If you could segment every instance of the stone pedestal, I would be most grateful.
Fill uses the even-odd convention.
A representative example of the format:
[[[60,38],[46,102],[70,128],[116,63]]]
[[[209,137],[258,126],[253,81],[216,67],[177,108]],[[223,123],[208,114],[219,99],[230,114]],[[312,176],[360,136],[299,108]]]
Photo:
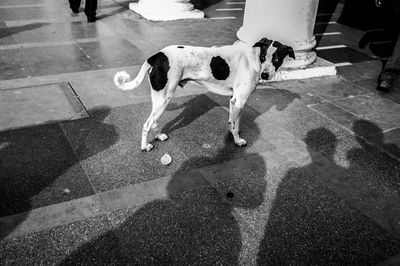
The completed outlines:
[[[140,15],[149,20],[156,21],[164,21],[181,19],[196,18],[204,18],[204,13],[201,11],[193,8],[195,7],[190,2],[190,0],[139,0],[139,3],[130,3],[129,8]]]
[[[316,52],[312,50],[316,44],[315,37],[313,33],[319,0],[246,0],[243,25],[236,34],[239,40],[250,43],[254,43],[264,37],[282,42],[284,44],[289,45],[294,49],[296,59],[286,58],[282,67],[287,69],[294,68],[303,68],[313,63],[317,58]]]

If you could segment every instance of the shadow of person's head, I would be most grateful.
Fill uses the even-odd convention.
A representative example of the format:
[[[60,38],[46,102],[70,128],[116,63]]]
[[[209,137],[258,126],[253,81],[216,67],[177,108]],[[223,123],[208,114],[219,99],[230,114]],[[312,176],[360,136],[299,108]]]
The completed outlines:
[[[366,120],[358,120],[353,123],[352,129],[355,134],[356,134],[356,139],[361,145],[365,145],[364,143],[366,142],[362,141],[362,138],[365,138],[369,136],[373,136],[374,138],[375,143],[379,144],[383,144],[384,142],[384,137],[382,129],[376,124],[370,121]]]
[[[308,132],[304,140],[307,146],[307,148],[311,156],[313,156],[314,152],[318,152],[324,154],[328,159],[333,160],[333,157],[336,150],[337,143],[337,139],[333,132],[325,128],[317,128],[319,129],[314,129]]]

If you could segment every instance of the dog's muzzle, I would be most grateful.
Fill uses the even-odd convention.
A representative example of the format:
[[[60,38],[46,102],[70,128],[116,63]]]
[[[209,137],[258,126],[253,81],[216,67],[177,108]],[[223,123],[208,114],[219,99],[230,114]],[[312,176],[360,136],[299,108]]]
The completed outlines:
[[[264,80],[268,80],[269,78],[269,74],[265,72],[261,73],[261,78]]]

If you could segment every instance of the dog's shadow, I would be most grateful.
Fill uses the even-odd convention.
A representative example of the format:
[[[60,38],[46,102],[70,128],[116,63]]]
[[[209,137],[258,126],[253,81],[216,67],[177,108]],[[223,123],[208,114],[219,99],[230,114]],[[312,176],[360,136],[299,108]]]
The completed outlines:
[[[176,130],[184,127],[188,125],[198,118],[200,117],[215,107],[220,105],[214,101],[210,101],[210,98],[205,94],[200,94],[191,99],[180,104],[173,102],[170,103],[167,108],[167,111],[175,111],[180,109],[184,109],[175,118],[170,121],[166,123],[161,132],[168,134]]]
[[[175,111],[181,109],[183,109],[176,117],[166,123],[161,132],[168,134],[179,129],[187,126],[195,120],[208,112],[212,109],[219,106],[225,107],[227,111],[226,121],[228,124],[229,101],[231,97],[219,95],[212,93],[198,95],[191,99],[182,103],[176,102],[172,102],[167,106],[167,111]],[[269,111],[274,108],[277,111],[282,111],[287,108],[288,105],[296,99],[300,99],[299,94],[280,89],[279,90],[270,88],[272,89],[260,89],[251,94],[244,108],[242,118],[243,123],[252,126],[257,117]]]

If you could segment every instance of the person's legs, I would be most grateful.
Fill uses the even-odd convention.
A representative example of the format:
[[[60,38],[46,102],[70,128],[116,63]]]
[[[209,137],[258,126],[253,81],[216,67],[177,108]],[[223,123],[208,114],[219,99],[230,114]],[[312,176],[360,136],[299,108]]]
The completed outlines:
[[[75,13],[79,13],[80,3],[81,5],[81,0],[69,0],[70,7],[74,14]]]
[[[398,38],[392,55],[388,60],[381,74],[377,90],[384,91],[388,91],[391,89],[392,85],[393,82],[396,77],[399,76],[400,70],[400,35]]]
[[[392,0],[385,0],[383,3],[386,1],[387,7],[392,13],[391,17],[394,17],[389,21],[391,21],[392,29],[394,33],[398,35],[395,47],[391,56],[386,63],[382,72],[379,79],[378,84],[377,90],[388,92],[392,88],[392,84],[395,78],[399,76],[400,70],[400,35],[399,37],[400,31],[400,2]]]
[[[88,19],[88,22],[92,22],[96,21],[96,16],[97,4],[97,0],[86,0],[85,9],[85,13]]]

